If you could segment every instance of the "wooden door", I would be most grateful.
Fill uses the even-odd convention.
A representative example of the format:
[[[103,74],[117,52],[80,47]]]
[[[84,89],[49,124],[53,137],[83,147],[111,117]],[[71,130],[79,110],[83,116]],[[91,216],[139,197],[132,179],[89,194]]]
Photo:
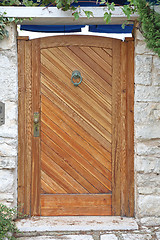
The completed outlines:
[[[21,210],[28,214],[45,216],[70,215],[122,215],[133,216],[134,212],[133,162],[133,80],[133,41],[129,38],[124,44],[119,40],[106,38],[82,36],[61,36],[27,41],[21,38],[18,45],[19,59],[19,187],[18,201],[24,205]],[[74,70],[80,71],[82,78],[82,83],[76,87],[71,81],[71,75]],[[34,113],[39,113],[39,136],[34,135]]]

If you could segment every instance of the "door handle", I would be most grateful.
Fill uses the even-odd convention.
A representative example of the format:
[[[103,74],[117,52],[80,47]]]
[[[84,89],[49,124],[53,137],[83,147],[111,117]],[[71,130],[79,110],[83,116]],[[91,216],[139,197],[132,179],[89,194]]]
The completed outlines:
[[[39,114],[40,113],[36,112],[34,114],[34,120],[33,118],[34,126],[33,127],[34,137],[39,137]]]

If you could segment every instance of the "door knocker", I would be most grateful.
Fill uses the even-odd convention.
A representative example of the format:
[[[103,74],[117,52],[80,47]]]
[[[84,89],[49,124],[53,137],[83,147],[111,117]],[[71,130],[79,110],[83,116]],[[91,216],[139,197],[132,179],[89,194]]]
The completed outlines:
[[[74,86],[78,86],[82,81],[82,77],[80,72],[77,70],[76,70],[72,72],[71,81],[74,85]]]

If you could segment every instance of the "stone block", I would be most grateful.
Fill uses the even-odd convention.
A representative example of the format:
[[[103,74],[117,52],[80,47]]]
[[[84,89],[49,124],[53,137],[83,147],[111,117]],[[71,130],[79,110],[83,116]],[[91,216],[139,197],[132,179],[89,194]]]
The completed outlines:
[[[9,145],[5,143],[1,144],[0,145],[0,157],[3,156],[4,157],[5,156],[9,156],[14,157],[12,156],[17,156],[17,147],[12,145]]]
[[[94,240],[92,236],[90,235],[65,235],[59,234],[61,235],[53,236],[46,236],[30,237],[21,237],[17,239],[21,240]]]
[[[13,203],[14,201],[14,195],[11,193],[1,193],[0,196],[0,202],[6,204],[6,202],[9,203]]]
[[[142,102],[160,102],[160,87],[156,86],[148,86],[136,85],[135,88],[135,102],[139,101]]]
[[[151,172],[160,174],[160,156],[159,158],[157,157],[141,156],[137,156],[135,159],[135,170],[138,172],[151,173],[153,173]]]
[[[160,156],[160,139],[159,141],[153,140],[152,141],[140,142],[137,143],[135,148],[136,150],[136,154],[141,156],[141,155],[145,156],[149,155]]]
[[[146,226],[159,226],[160,224],[160,217],[151,216],[149,217],[145,217],[140,219],[141,224],[142,224]]]
[[[160,58],[158,56],[154,56],[153,59],[153,68],[152,73],[153,85],[160,86]]]
[[[9,25],[11,26],[7,26],[6,29],[7,29],[9,33],[9,37],[7,39],[7,37],[2,40],[1,39],[0,50],[4,49],[2,50],[8,50],[12,48],[12,47],[16,47],[16,39],[17,33],[16,24],[12,23],[12,24]]]
[[[54,218],[46,217],[33,217],[29,219],[23,219],[19,220],[16,224],[20,231],[23,231],[24,233],[37,231],[42,233],[43,232],[64,231],[64,232],[75,231],[97,231],[128,230],[137,230],[138,226],[134,218],[123,218],[116,216],[84,216],[86,217],[80,216],[76,216],[74,217],[70,216],[64,217],[66,216],[62,217],[52,217]]]
[[[4,53],[0,52],[0,81],[1,85],[0,90],[0,101],[17,101],[18,97],[18,84],[17,67],[17,62],[13,62],[11,56],[8,56]],[[16,54],[15,57],[16,59]]]
[[[135,38],[137,42],[137,40],[144,41],[144,38],[140,31],[136,29],[135,34]]]
[[[160,104],[158,103],[154,103],[150,102],[148,103],[140,102],[136,102],[134,106],[134,117],[135,123],[153,123],[153,121],[159,121],[160,117]]]
[[[157,232],[156,235],[157,239],[160,240],[160,232]]]
[[[7,170],[0,170],[0,193],[12,193],[14,191],[13,187],[14,185],[15,180],[16,182],[15,176],[13,171]]]
[[[14,124],[10,125],[12,124],[8,125],[10,124],[5,124],[1,126],[0,137],[3,138],[1,137],[6,138],[12,138],[17,139],[18,137],[18,125]]]
[[[141,217],[150,216],[160,217],[160,196],[150,195],[140,195],[138,198],[138,202],[137,207],[138,205],[138,210],[139,214]]]
[[[147,140],[156,139],[160,139],[160,122],[154,122],[156,123],[139,125],[137,124],[135,127],[135,138],[140,140]]]
[[[152,81],[151,77],[152,67],[152,56],[142,55],[137,55],[135,58],[135,84],[147,85],[151,85]]]
[[[14,124],[16,123],[17,125],[18,115],[18,103],[16,102],[6,102],[5,105],[5,112],[6,124]]]
[[[15,157],[0,157],[0,169],[15,169],[16,168],[17,158]]]
[[[145,187],[137,187],[137,190],[139,194],[146,195],[152,195],[152,194],[156,195],[160,195],[160,187],[150,187],[152,186],[148,187],[147,186]]]
[[[137,186],[140,187],[146,187],[159,188],[160,186],[160,174],[153,174],[155,173],[145,174],[138,173],[136,174],[136,178]]]
[[[152,236],[149,234],[133,234],[129,233],[127,234],[122,234],[123,238],[123,240],[148,240],[152,239]]]
[[[154,55],[155,55],[155,53],[149,49],[147,47],[145,42],[143,41],[136,41],[135,52],[136,55],[140,54],[139,55],[145,54]]]
[[[113,234],[103,234],[105,235],[101,235],[100,240],[118,240],[117,236]]]

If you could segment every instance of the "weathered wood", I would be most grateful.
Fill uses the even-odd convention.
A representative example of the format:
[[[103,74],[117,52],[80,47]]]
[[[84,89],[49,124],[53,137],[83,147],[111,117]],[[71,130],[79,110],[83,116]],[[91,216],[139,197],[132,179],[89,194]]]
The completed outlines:
[[[121,45],[121,60],[120,58],[121,64],[121,109],[121,157],[120,170],[121,180],[120,178],[121,186],[121,214],[122,216],[126,216],[126,208],[127,200],[126,202],[127,186],[127,165],[126,167],[127,161],[127,130],[126,126],[127,122],[127,108],[126,103],[127,97],[126,90],[128,82],[127,79],[127,60],[128,62],[127,55],[127,50],[128,52],[127,46],[125,42],[122,42]]]
[[[53,216],[59,215],[63,216],[70,215],[70,216],[74,215],[96,215],[94,216],[103,215],[111,215],[111,195],[104,194],[94,195],[90,194],[82,195],[76,194],[78,195],[53,195],[55,196],[49,195],[41,195],[42,216],[50,216],[55,215]]]
[[[30,132],[31,126],[31,115],[32,101],[31,80],[32,82],[31,75],[31,42],[27,41],[26,42],[27,38],[23,38],[18,41],[18,72],[19,84],[18,83],[19,91],[19,99],[18,116],[19,122],[18,135],[19,139],[18,146],[18,157],[19,155],[18,162],[18,195],[19,211],[25,214],[30,215],[30,207],[31,185],[31,130]]]
[[[33,130],[32,133],[32,180],[31,209],[31,214],[34,215],[40,215],[40,165],[40,137],[34,137],[33,134]],[[34,39],[36,40],[32,40],[32,90],[33,94],[32,101],[32,106],[33,104],[32,113],[32,120],[33,118],[34,112],[38,112],[40,115],[40,40],[38,39]]]
[[[25,41],[20,41],[19,39],[18,44],[18,127],[18,176],[18,197],[19,211],[23,213],[25,212],[24,201],[24,195],[25,187],[24,178],[25,172],[24,174],[25,160],[26,151],[25,132],[26,127],[25,124],[25,78],[24,74],[25,64]]]
[[[25,145],[26,151],[25,171],[25,214],[30,215],[30,211],[31,193],[31,177],[32,179],[31,172],[31,167],[32,139],[32,127],[33,123],[32,116],[32,79],[31,75],[32,71],[31,63],[32,65],[31,52],[31,42],[26,40],[25,45],[25,77],[26,93],[25,91],[26,99],[25,107],[26,109],[25,113],[26,129],[25,135],[26,141],[26,147]]]
[[[120,73],[121,65],[121,42],[117,40],[113,40],[113,67],[112,88],[112,190],[113,188],[112,197],[112,214],[115,215],[120,215],[121,211],[121,193],[120,188],[121,190],[121,181],[120,183],[121,176],[120,172],[121,158],[121,71]]]
[[[126,112],[127,116],[127,127],[126,125],[127,131],[127,162],[126,166],[127,170],[127,191],[126,196],[127,200],[126,213],[127,216],[132,217],[134,216],[134,204],[135,206],[134,199],[134,40],[133,38],[131,39],[127,39],[127,64],[128,62],[127,69],[127,90],[126,88],[127,96],[127,108]]]
[[[119,52],[117,58],[117,65],[115,77],[120,79],[116,81],[113,77],[113,86],[112,96],[113,101],[112,105],[114,114],[112,115],[113,119],[112,128],[113,129],[112,136],[112,184],[113,188],[112,203],[112,207],[113,215],[130,216],[134,216],[134,119],[133,115],[134,101],[134,48],[133,39],[128,39],[119,46]],[[115,63],[113,54],[113,70]],[[115,48],[113,46],[113,53]],[[114,69],[113,71],[113,75],[114,77]],[[118,43],[116,46],[118,47]]]
[[[18,165],[18,201],[21,205],[21,212],[30,215],[108,215],[134,216],[134,121],[133,117],[134,95],[134,50],[133,39],[126,39],[124,43],[119,40],[93,37],[63,36],[29,41],[25,38],[18,40],[19,92],[19,135],[18,152],[19,156]],[[80,86],[76,88],[70,82],[71,72],[76,69],[80,70],[84,80]],[[40,137],[33,137],[33,112],[39,112],[41,124]]]
[[[41,49],[45,48],[49,48],[63,46],[88,46],[103,47],[108,49],[112,48],[112,39],[108,38],[92,36],[93,37],[87,36],[82,36],[78,35],[80,36],[65,36],[50,38],[51,37],[43,38],[41,40]]]
[[[42,102],[45,102],[45,105],[48,109],[49,107],[51,112],[52,112],[58,117],[62,120],[80,136],[84,139],[86,143],[88,142],[89,144],[86,144],[92,146],[97,151],[96,154],[100,155],[101,159],[103,159],[103,162],[102,160],[100,161],[103,165],[105,168],[108,160],[109,161],[111,162],[111,154],[103,147],[102,146],[99,141],[98,141],[89,134],[79,123],[72,118],[71,119],[70,112],[69,114],[67,110],[66,113],[59,107],[55,104],[56,100],[55,102],[52,98],[49,98],[45,95],[42,94],[41,96]],[[43,104],[42,107],[43,109]],[[107,157],[107,162],[106,160]],[[53,103],[54,101],[54,105]]]

